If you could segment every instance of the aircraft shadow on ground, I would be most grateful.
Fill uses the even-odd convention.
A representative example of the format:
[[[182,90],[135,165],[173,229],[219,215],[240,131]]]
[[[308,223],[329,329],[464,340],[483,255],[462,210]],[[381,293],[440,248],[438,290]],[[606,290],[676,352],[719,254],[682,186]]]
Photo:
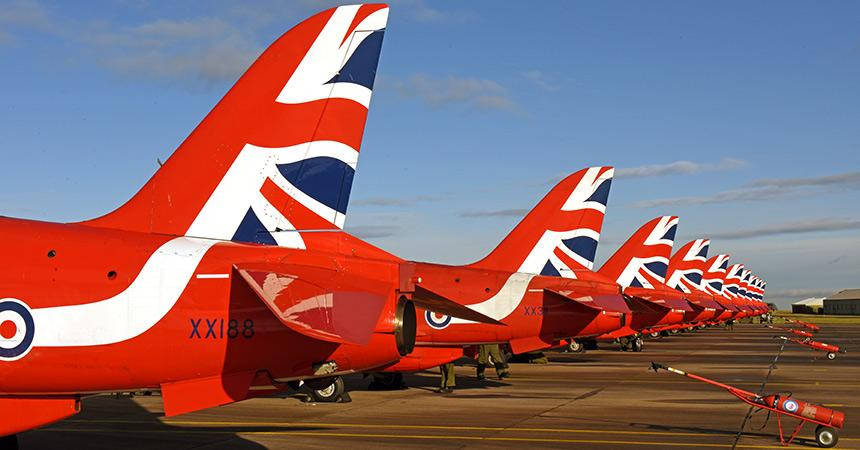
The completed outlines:
[[[547,357],[551,364],[556,365],[565,365],[589,363],[597,363],[605,361],[598,358],[592,358],[580,356],[576,354],[564,353],[551,353],[547,352]],[[527,363],[516,363],[519,364],[529,364]]]
[[[670,426],[659,424],[635,423],[628,423],[633,427],[656,431],[679,432],[704,433],[718,435],[723,435],[733,437],[737,435],[737,430],[729,430],[712,428],[700,427]],[[759,426],[755,426],[752,430],[743,431],[743,438],[756,438],[773,439],[777,444],[779,440],[778,434],[754,430]],[[819,447],[815,440],[806,438],[797,437],[791,443],[804,446]],[[794,427],[788,427],[789,434]]]
[[[128,440],[128,448],[187,449],[201,446],[247,450],[252,449],[263,449],[267,447],[241,437],[238,433],[247,432],[284,431],[281,427],[244,427],[236,426],[212,427],[178,426],[165,423],[159,420],[162,414],[148,411],[129,397],[112,398],[106,396],[83,400],[82,411],[79,415],[44,428],[24,433],[18,437],[21,450],[48,448],[86,448],[90,449],[109,448],[99,442],[103,436],[121,434]],[[309,427],[290,427],[289,431],[311,431],[320,429]],[[103,442],[115,442],[111,438]]]
[[[493,378],[495,374],[492,369],[488,369],[488,377],[482,381],[477,380],[474,375],[463,376],[459,374],[456,378],[456,390],[481,390],[511,385],[508,383]],[[440,386],[440,380],[441,374],[438,372],[422,372],[404,375],[404,380],[408,387],[412,388],[428,390],[437,390]]]
[[[671,432],[682,432],[706,434],[726,437],[726,445],[730,446],[738,431],[737,429],[728,429],[688,426],[681,426],[656,423],[634,422],[629,422],[622,420],[616,420],[583,416],[567,416],[553,415],[553,419],[570,419],[587,423],[596,423],[628,426],[633,429],[652,431]],[[752,438],[774,441],[774,445],[779,445],[779,435],[775,432],[768,432],[756,430],[761,426],[761,422],[751,422],[747,430],[743,432],[743,439]],[[796,437],[792,444],[810,447],[819,447],[813,438]],[[788,434],[792,430],[794,425],[788,426]],[[767,427],[777,426],[769,422]],[[801,431],[811,432],[808,427]],[[696,446],[692,442],[691,447]],[[787,424],[783,423],[784,429]]]

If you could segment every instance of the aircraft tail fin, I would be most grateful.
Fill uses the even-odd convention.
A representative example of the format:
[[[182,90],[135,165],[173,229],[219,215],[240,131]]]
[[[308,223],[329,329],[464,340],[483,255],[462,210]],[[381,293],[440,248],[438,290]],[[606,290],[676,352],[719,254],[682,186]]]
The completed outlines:
[[[111,213],[83,224],[109,228],[304,248],[301,230],[337,230],[343,227],[367,115],[388,15],[386,4],[340,6],[320,13],[295,26],[268,47],[148,182],[131,200]]]
[[[710,240],[706,239],[697,239],[686,244],[677,251],[670,259],[667,274],[667,286],[686,293],[701,290],[704,268],[707,258]]]
[[[733,299],[738,298],[740,294],[739,292],[740,274],[744,268],[744,264],[732,264],[727,268],[723,282],[724,287],[723,291],[728,297]]]
[[[707,261],[705,266],[706,268],[703,274],[702,286],[709,293],[719,296],[723,295],[726,273],[729,267],[729,255],[723,254],[718,254]]]
[[[592,269],[614,171],[613,167],[592,167],[574,173],[557,184],[541,201],[488,256],[470,266],[481,268],[573,278],[576,270]]]
[[[663,216],[654,219],[645,224],[634,233],[604,264],[597,273],[616,281],[621,287],[639,287],[652,289],[657,285],[665,283],[665,278],[678,224],[679,218],[675,216]]]

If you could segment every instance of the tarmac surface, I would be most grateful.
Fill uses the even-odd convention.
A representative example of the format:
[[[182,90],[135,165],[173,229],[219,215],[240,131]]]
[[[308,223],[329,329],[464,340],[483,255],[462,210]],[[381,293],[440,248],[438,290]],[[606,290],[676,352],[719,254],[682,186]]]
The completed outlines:
[[[609,449],[730,448],[748,407],[724,390],[662,371],[656,374],[648,369],[652,360],[756,392],[779,348],[774,331],[758,325],[736,325],[734,330],[710,329],[648,341],[642,353],[621,352],[609,344],[585,353],[548,353],[550,364],[512,364],[510,379],[477,382],[474,366],[465,360],[457,369],[457,390],[452,395],[437,395],[439,371],[406,375],[407,390],[380,392],[366,391],[369,380],[358,375],[347,377],[352,403],[326,404],[307,402],[305,396],[296,393],[282,398],[256,399],[167,419],[163,417],[159,396],[115,399],[107,396],[85,399],[81,413],[73,418],[20,436],[21,448],[163,449],[370,448],[381,446],[419,448],[457,447],[466,448],[528,447]],[[860,325],[825,325],[816,338],[845,347],[849,351],[830,362],[823,354],[790,344],[783,353],[767,387],[768,392],[791,391],[797,399],[818,403],[845,412],[846,422],[837,448],[860,448]],[[780,448],[774,417],[761,429],[766,414],[755,414],[737,448]],[[817,447],[812,437],[814,426],[806,424],[792,448]],[[785,428],[792,429],[795,421],[790,418]]]

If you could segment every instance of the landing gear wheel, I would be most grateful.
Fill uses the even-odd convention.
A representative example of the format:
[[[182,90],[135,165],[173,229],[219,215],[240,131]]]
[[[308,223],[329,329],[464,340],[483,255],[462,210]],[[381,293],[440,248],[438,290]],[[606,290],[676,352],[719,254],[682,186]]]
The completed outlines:
[[[822,425],[818,425],[815,431],[815,435],[816,441],[820,447],[825,448],[831,448],[835,446],[838,442],[838,433],[834,428]]]
[[[657,338],[661,336],[661,333],[659,332],[652,332],[651,334],[650,332],[650,337],[653,338]]]
[[[677,329],[673,329],[669,331],[670,334],[675,335],[679,333],[680,331]]]
[[[7,450],[18,450],[19,448],[18,442],[17,435],[11,435],[0,437],[0,449]]]
[[[310,389],[311,396],[315,402],[324,403],[331,403],[339,401],[345,392],[345,386],[341,377],[336,377],[330,385],[321,389]]]
[[[630,345],[631,347],[631,351],[635,352],[639,352],[643,351],[644,346],[644,342],[642,338],[641,337],[637,337],[632,341]]]
[[[568,345],[568,351],[571,352],[576,353],[580,353],[585,351],[585,348],[583,344],[572,339]]]
[[[832,352],[828,352],[830,353],[827,353],[827,359],[832,360],[834,360],[836,357],[837,356],[836,353]]]

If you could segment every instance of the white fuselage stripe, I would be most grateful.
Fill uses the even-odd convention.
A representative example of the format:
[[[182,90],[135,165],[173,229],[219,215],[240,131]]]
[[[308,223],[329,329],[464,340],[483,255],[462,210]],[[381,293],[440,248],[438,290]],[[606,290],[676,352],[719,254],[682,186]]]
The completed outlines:
[[[221,273],[219,274],[197,274],[194,278],[201,279],[227,279],[231,276],[227,273]]]
[[[498,292],[492,297],[480,303],[465,306],[475,311],[499,321],[505,318],[515,311],[517,307],[522,301],[527,290],[530,282],[536,275],[525,273],[513,273]],[[451,324],[456,324],[475,323],[475,322],[463,319],[452,317]]]
[[[61,347],[105,345],[125,341],[141,335],[163,319],[174,306],[186,288],[204,255],[217,242],[209,240],[182,237],[173,239],[156,250],[127,289],[111,298],[84,304],[32,309],[35,327],[33,347]]]

